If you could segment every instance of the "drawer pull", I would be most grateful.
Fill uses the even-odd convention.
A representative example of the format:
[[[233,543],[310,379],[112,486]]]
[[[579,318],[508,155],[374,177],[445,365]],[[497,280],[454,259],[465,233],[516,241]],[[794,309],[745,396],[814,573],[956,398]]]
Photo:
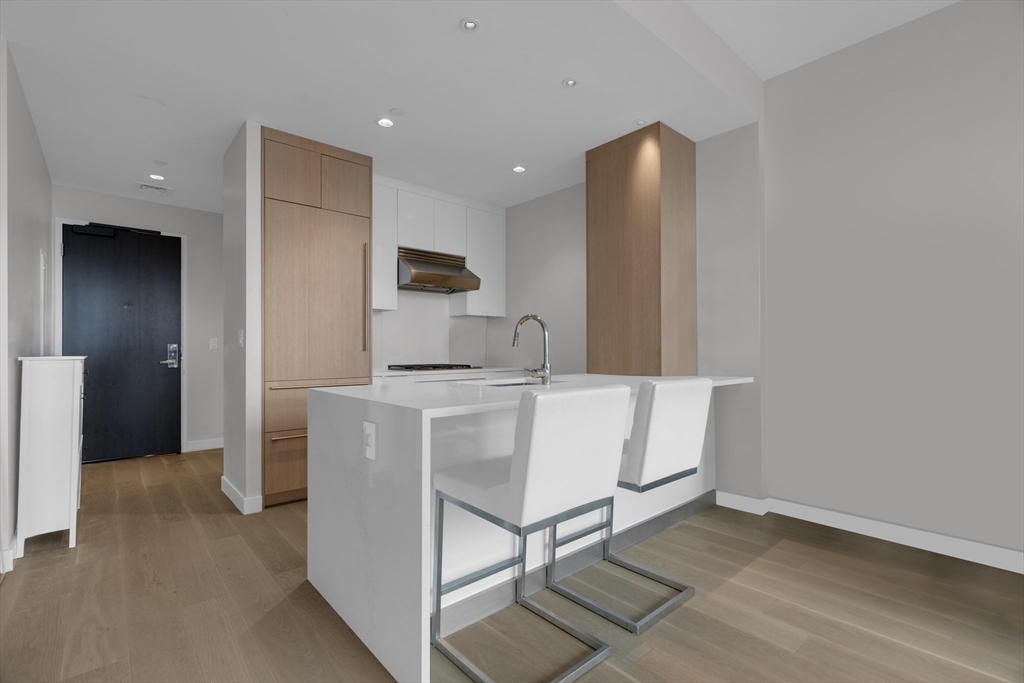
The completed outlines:
[[[303,438],[307,438],[306,433],[301,435],[293,435],[285,436],[271,437],[270,441],[276,441],[294,439]]]
[[[276,390],[299,389],[324,388],[328,387],[325,385],[293,385],[291,386],[276,386],[268,387],[269,390]]]

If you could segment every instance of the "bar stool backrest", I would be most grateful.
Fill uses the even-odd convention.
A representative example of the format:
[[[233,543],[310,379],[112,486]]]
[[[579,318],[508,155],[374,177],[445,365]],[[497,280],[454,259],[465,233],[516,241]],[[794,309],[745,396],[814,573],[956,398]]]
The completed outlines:
[[[523,393],[519,405],[510,479],[509,500],[513,519],[507,520],[523,527],[602,498],[614,496],[621,459],[621,439],[625,430],[630,392],[624,384],[581,389],[530,390]]]
[[[700,463],[708,418],[712,388],[712,379],[704,377],[645,380],[639,389],[628,447],[619,476],[620,480],[640,486],[646,485],[672,475],[697,467]]]

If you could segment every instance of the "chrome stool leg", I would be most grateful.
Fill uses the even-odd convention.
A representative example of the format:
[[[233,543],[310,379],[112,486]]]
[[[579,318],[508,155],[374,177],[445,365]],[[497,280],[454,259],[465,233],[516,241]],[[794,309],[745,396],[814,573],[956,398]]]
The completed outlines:
[[[610,547],[612,531],[613,504],[608,504],[605,522],[559,540],[557,538],[557,528],[553,527],[552,539],[547,576],[547,587],[559,594],[596,613],[637,636],[676,607],[694,595],[694,588],[611,553]],[[574,590],[555,581],[555,552],[557,548],[599,529],[608,528],[603,541],[603,559],[609,562],[680,592],[637,620],[633,620],[606,607]]]
[[[435,493],[435,525],[434,532],[435,544],[433,574],[434,593],[430,629],[430,643],[476,683],[494,683],[491,679],[464,655],[441,638],[441,596],[449,592],[513,566],[517,567],[516,584],[516,602],[595,650],[592,653],[553,679],[553,683],[568,683],[575,680],[596,666],[611,654],[610,646],[592,635],[575,627],[526,596],[526,543],[529,533],[555,527],[557,523],[599,508],[594,506],[582,511],[570,511],[569,516],[560,515],[527,528],[519,528],[449,496]],[[441,583],[444,501],[456,505],[517,535],[518,539],[518,554],[514,557],[445,584]]]

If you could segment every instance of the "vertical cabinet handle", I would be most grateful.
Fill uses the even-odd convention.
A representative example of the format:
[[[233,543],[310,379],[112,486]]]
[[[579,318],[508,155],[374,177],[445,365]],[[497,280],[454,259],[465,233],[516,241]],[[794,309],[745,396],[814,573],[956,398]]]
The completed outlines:
[[[370,292],[369,273],[368,250],[368,243],[364,241],[363,247],[364,295],[363,340],[363,352],[367,352],[369,331],[370,325],[369,321],[370,313]]]

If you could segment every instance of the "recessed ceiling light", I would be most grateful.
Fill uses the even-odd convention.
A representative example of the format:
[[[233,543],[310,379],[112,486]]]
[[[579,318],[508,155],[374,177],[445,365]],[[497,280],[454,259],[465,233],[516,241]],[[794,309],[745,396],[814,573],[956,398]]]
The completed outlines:
[[[460,23],[461,28],[466,31],[474,31],[479,28],[479,22],[476,20],[468,17],[463,19]]]
[[[521,166],[514,166],[512,170],[517,173],[521,173],[525,172],[525,168]]]
[[[404,110],[403,110],[399,108],[394,108],[389,110],[389,112],[392,116],[396,117],[400,117],[404,115],[405,114]]]
[[[151,174],[149,177],[154,180],[159,180],[161,181],[165,179],[164,176],[159,175],[155,174]]]
[[[154,164],[160,166],[166,166],[168,162],[161,160],[158,159],[153,161]]]
[[[394,124],[392,120],[387,118],[380,118],[376,121],[379,126],[386,128],[391,128]]]
[[[571,78],[566,78],[562,83],[565,87],[570,88],[575,87],[579,83],[577,79]]]
[[[646,124],[646,121],[642,119],[637,119],[632,123],[636,126],[642,126]]]

